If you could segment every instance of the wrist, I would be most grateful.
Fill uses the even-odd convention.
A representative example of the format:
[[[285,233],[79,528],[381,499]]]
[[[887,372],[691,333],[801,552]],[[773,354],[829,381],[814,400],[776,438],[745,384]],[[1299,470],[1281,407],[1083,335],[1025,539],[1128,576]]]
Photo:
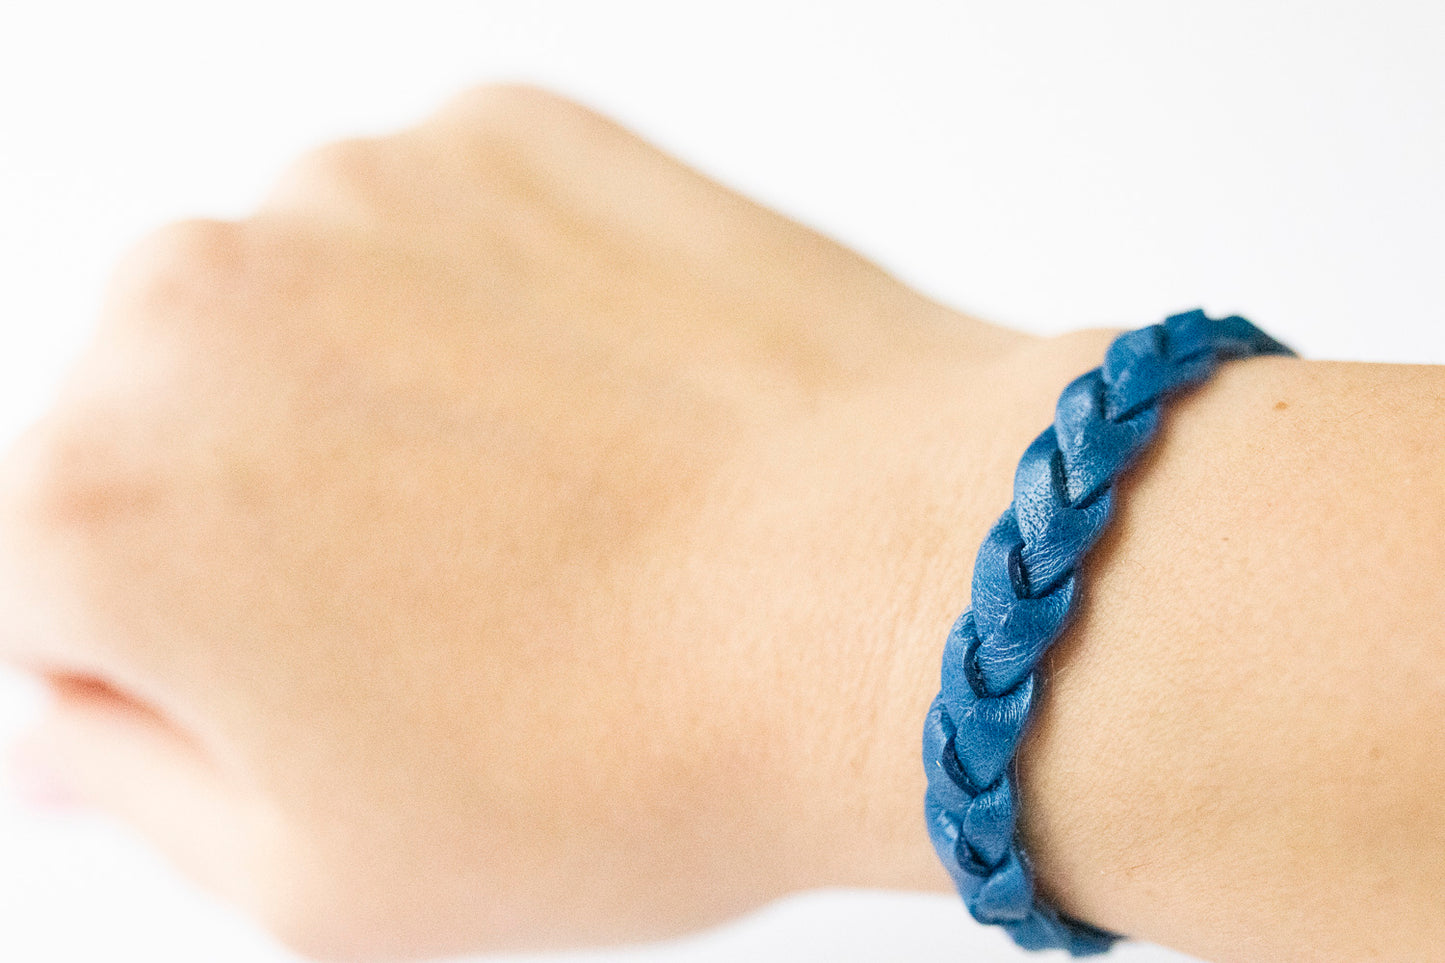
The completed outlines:
[[[1081,374],[1098,365],[1118,329],[1097,329],[1026,343],[989,362],[931,374],[920,373],[885,406],[890,415],[869,435],[858,434],[860,447],[879,469],[847,518],[874,537],[872,549],[856,553],[859,608],[866,611],[858,639],[861,663],[877,684],[862,691],[863,700],[839,706],[840,724],[870,742],[868,776],[853,774],[839,790],[839,799],[851,788],[874,821],[855,840],[868,849],[853,856],[852,865],[869,865],[869,853],[877,855],[868,885],[948,891],[953,889],[927,838],[922,809],[924,774],[919,761],[919,726],[938,687],[940,658],[949,629],[970,601],[970,587],[977,548],[1012,497],[1013,476],[1020,455],[1053,416],[1060,390]]]
[[[785,891],[826,885],[943,890],[952,888],[929,844],[922,817],[924,778],[918,758],[918,728],[938,684],[939,659],[948,629],[965,605],[976,548],[1010,497],[1013,466],[1040,426],[1048,422],[1061,387],[1099,361],[1114,331],[1086,331],[1048,340],[1022,340],[985,359],[934,354],[855,391],[831,397],[814,411],[761,438],[731,465],[694,529],[682,567],[704,580],[677,594],[697,600],[721,641],[708,675],[689,684],[729,693],[708,717],[729,738],[751,739],[751,796],[732,794],[761,845],[757,859],[778,864],[759,873]]]

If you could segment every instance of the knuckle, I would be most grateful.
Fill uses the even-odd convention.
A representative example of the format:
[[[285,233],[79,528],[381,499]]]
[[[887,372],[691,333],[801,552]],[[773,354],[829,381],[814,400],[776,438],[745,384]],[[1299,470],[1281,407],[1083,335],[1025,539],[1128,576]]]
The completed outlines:
[[[159,479],[139,465],[137,457],[119,447],[103,425],[72,422],[42,424],[31,430],[11,452],[6,462],[3,500],[6,514],[29,530],[47,533],[62,531],[96,531],[128,518],[152,515],[162,494]]]
[[[490,82],[469,87],[449,96],[432,115],[432,119],[443,122],[499,123],[553,109],[567,102],[561,96],[535,85],[518,82]]]
[[[244,228],[240,223],[217,219],[195,218],[170,223],[152,231],[133,246],[123,261],[126,270],[142,275],[163,274],[202,275],[232,270],[240,260]]]
[[[558,93],[531,84],[516,82],[497,82],[472,87],[452,96],[425,121],[422,126],[448,130],[460,130],[474,138],[516,148],[540,145],[558,137],[581,137],[610,123],[587,107]]]
[[[211,303],[220,295],[232,291],[247,269],[246,228],[238,222],[199,218],[168,224],[146,235],[123,256],[112,276],[107,307],[123,310],[137,308],[155,320],[178,315],[193,317],[199,304]]]
[[[340,206],[344,208],[371,208],[383,202],[393,189],[389,171],[394,165],[390,157],[392,138],[354,137],[327,143],[305,152],[285,168],[273,187],[266,206],[309,207],[319,205]]]

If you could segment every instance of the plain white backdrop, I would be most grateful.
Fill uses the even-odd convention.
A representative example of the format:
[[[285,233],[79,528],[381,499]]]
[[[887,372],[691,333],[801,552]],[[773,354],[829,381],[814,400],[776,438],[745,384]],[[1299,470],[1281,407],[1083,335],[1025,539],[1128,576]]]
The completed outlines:
[[[244,215],[289,158],[330,138],[383,132],[413,122],[460,88],[490,79],[531,79],[590,103],[716,178],[850,245],[933,297],[993,320],[1042,333],[1094,325],[1137,326],[1184,307],[1243,313],[1308,357],[1445,363],[1445,57],[1445,6],[1420,2],[951,2],[521,2],[252,2],[4,3],[0,15],[0,443],[36,415],[91,326],[110,263],[143,232],[173,218]],[[0,960],[21,962],[278,963],[289,958],[243,921],[195,891],[122,830],[94,817],[30,812],[0,780]],[[1002,934],[975,926],[956,900],[903,894],[812,894],[679,944],[544,959],[572,963],[699,963],[709,961],[1027,960]],[[0,674],[0,749],[37,709],[38,694],[15,676]],[[1184,960],[1154,947],[1125,946],[1116,957],[1134,963]]]

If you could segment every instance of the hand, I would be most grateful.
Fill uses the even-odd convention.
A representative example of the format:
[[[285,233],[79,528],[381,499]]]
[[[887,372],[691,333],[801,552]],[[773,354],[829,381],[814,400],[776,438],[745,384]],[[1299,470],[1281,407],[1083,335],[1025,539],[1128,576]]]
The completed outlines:
[[[931,303],[844,249],[721,188],[576,104],[524,87],[472,90],[409,131],[325,147],[295,165],[251,218],[174,224],[142,242],[116,270],[97,336],[52,412],[21,441],[0,477],[0,615],[6,656],[52,681],[59,706],[28,743],[84,799],[134,825],[197,880],[312,957],[408,956],[657,937],[715,921],[795,889],[823,884],[948,886],[922,832],[917,738],[947,627],[965,600],[973,547],[1007,498],[1009,466],[1079,362]],[[988,371],[1022,363],[1059,374],[1024,396]]]

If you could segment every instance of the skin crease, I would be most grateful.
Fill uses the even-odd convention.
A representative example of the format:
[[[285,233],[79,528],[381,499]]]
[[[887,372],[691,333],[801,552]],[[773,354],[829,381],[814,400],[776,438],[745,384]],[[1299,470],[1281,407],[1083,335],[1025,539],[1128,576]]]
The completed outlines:
[[[974,550],[1009,499],[1017,456],[1050,417],[1060,388],[1101,359],[1112,328],[1038,340],[930,303],[851,252],[720,187],[583,107],[527,86],[468,90],[410,130],[322,147],[294,164],[251,218],[171,224],[140,243],[117,267],[95,339],[52,410],[0,465],[0,655],[54,680],[58,706],[27,743],[84,800],[132,825],[195,879],[308,957],[377,960],[652,939],[724,920],[786,893],[825,885],[950,890],[923,830],[919,736],[947,629],[966,602]],[[1080,618],[1048,656],[1037,720],[1021,750],[1022,831],[1046,895],[1076,917],[1220,960],[1425,959],[1445,935],[1432,911],[1445,884],[1445,751],[1418,732],[1445,732],[1445,660],[1439,645],[1442,465],[1421,426],[1443,414],[1437,369],[1240,361],[1172,409],[1158,444],[1122,484],[1119,517],[1091,558]],[[1396,420],[1351,433],[1349,417],[1366,408]],[[1250,658],[1219,658],[1219,623]]]

